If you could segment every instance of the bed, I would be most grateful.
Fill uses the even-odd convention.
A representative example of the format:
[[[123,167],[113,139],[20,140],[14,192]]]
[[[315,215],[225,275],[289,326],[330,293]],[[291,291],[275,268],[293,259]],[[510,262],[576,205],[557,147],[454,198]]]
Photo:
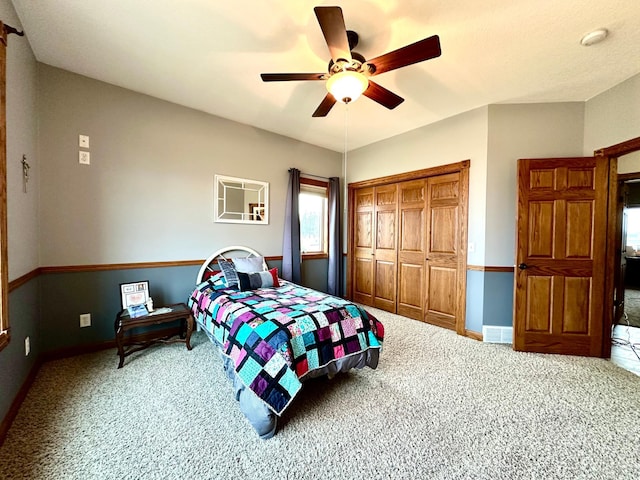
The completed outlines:
[[[276,433],[279,418],[299,393],[305,380],[325,375],[329,377],[356,368],[377,367],[385,329],[376,318],[358,306],[346,300],[298,285],[279,278],[276,269],[269,269],[264,260],[255,250],[242,246],[231,246],[217,251],[204,262],[197,276],[196,284],[188,303],[199,330],[203,330],[220,352],[224,370],[230,379],[241,410],[261,438],[270,438]]]

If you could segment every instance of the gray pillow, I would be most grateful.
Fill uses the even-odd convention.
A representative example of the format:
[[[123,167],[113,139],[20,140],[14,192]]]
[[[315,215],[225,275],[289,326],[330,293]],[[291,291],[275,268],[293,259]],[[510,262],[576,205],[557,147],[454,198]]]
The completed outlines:
[[[242,291],[255,290],[260,288],[275,287],[279,287],[280,285],[278,279],[278,272],[277,268],[270,269],[272,270],[251,273],[237,272],[239,283],[239,289]]]
[[[252,273],[257,272],[264,271],[264,259],[261,255],[257,257],[233,258],[233,263],[237,272],[248,273]]]
[[[225,260],[219,260],[218,263],[220,268],[223,273],[228,287],[234,287],[238,286],[239,282],[235,267],[233,263]]]

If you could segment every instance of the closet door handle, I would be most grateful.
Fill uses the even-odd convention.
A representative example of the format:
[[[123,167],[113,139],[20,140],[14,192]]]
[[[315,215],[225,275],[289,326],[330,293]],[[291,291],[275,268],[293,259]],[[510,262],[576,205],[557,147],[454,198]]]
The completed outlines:
[[[522,263],[518,265],[518,267],[520,270],[524,270],[528,268],[528,265],[526,263]]]

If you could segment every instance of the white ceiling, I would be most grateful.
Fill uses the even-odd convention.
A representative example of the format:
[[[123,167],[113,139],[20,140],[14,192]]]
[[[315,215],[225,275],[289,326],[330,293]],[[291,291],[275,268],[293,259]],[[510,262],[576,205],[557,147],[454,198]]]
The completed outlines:
[[[239,0],[226,2],[214,0],[12,0],[38,61],[202,111],[341,152],[345,145],[345,122],[347,126],[349,151],[489,103],[585,101],[640,72],[640,2],[636,0],[357,0],[339,2],[288,0]],[[355,50],[369,59],[437,33],[440,37],[442,57],[376,76],[376,82],[406,99],[403,104],[391,111],[364,97],[347,107],[338,103],[325,119],[310,117],[327,92],[321,81],[262,83],[259,73],[325,72],[330,56],[312,7],[324,4],[342,6],[346,27],[359,33],[361,41]],[[579,42],[584,33],[603,27],[611,31],[605,42],[585,48]]]

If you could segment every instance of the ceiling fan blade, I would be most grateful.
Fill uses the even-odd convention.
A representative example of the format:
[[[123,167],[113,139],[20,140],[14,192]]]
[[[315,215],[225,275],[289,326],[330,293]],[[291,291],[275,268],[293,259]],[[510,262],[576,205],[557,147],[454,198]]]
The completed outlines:
[[[368,61],[366,63],[374,66],[374,70],[370,75],[375,75],[396,69],[440,56],[441,52],[440,44],[438,35],[434,35],[414,43],[388,53],[382,55]]]
[[[336,100],[331,93],[327,93],[323,100],[314,112],[312,117],[323,117],[327,115],[332,108],[336,102]]]
[[[260,75],[264,82],[283,81],[293,81],[316,80],[325,80],[328,76],[324,73],[264,73]]]
[[[369,86],[362,94],[389,109],[393,109],[403,102],[404,99],[387,89],[369,80]]]
[[[336,6],[326,7],[317,6],[314,10],[330,52],[333,62],[337,63],[339,59],[343,59],[351,63],[352,58],[348,38],[341,8]]]

